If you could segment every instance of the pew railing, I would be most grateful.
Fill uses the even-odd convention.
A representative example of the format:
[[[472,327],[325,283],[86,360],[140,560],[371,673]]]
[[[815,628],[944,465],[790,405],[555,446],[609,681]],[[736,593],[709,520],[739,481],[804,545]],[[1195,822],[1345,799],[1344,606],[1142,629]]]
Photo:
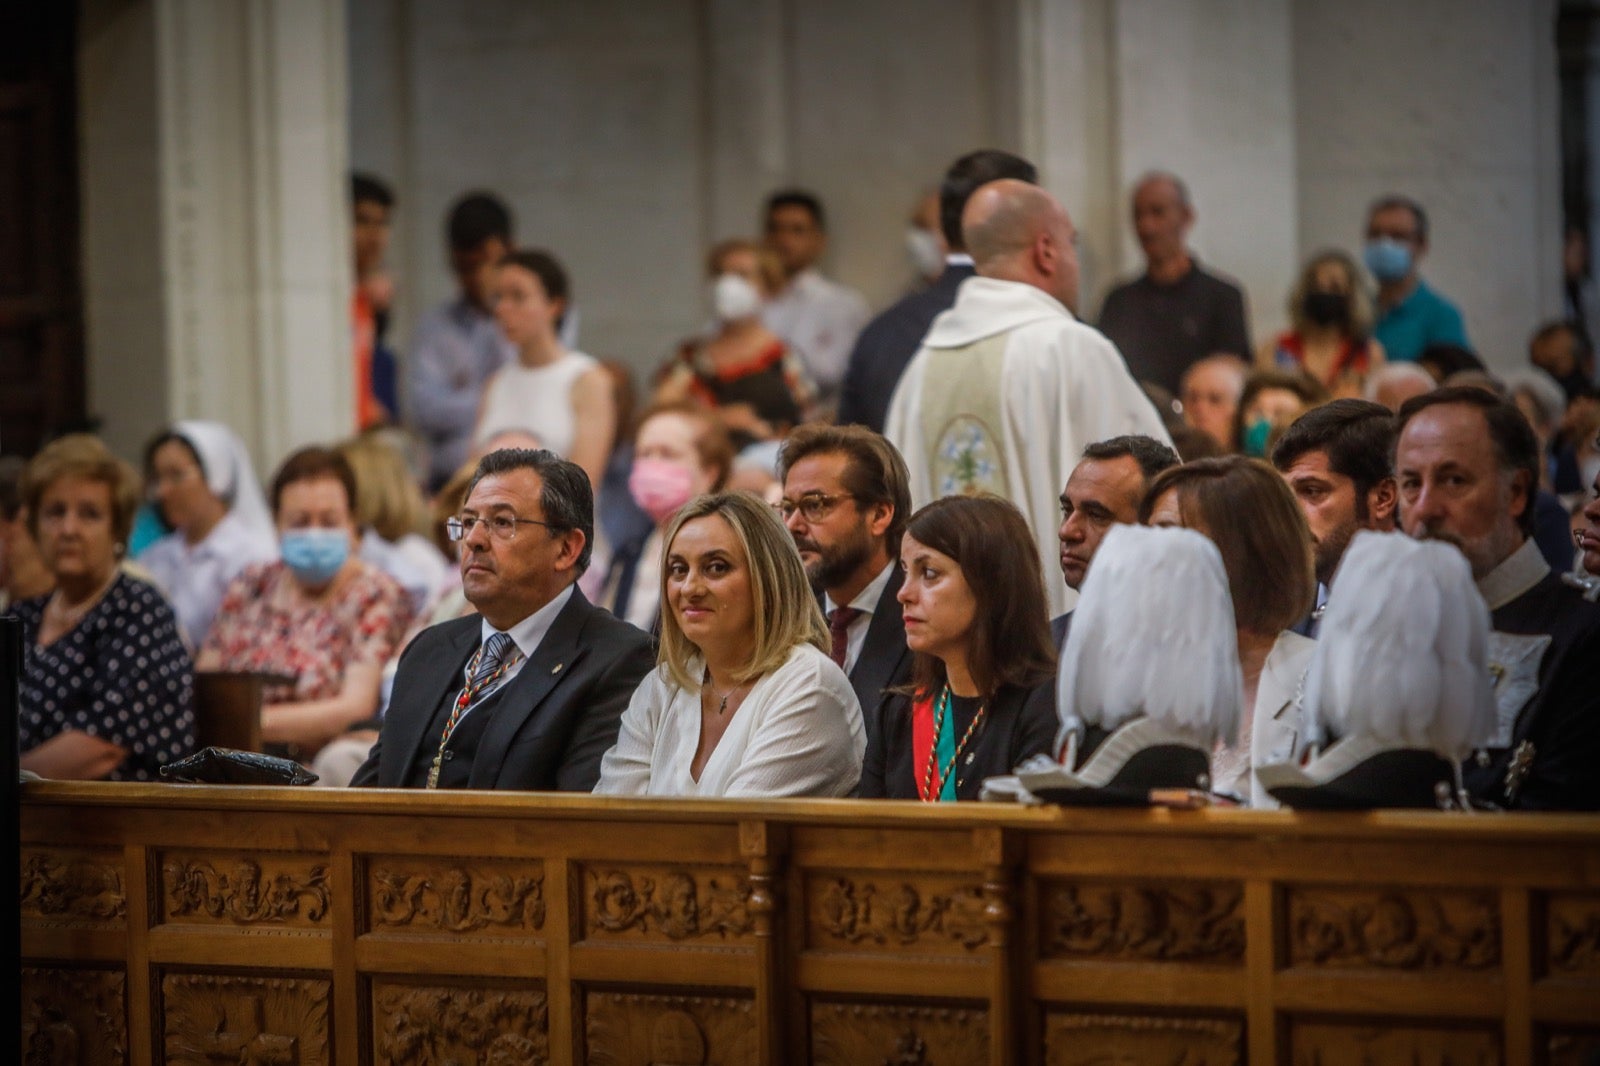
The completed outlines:
[[[43,1060],[72,1047],[82,1062],[635,1063],[1577,1063],[1600,1051],[1600,818],[1586,816],[1066,810],[849,801],[639,801],[563,795],[42,783],[25,786],[21,800],[22,1054]]]

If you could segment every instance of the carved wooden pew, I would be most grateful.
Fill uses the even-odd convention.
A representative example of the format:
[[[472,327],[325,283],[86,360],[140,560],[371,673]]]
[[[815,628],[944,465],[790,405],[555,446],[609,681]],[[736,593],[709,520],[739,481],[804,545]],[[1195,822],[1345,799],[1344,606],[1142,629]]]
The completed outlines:
[[[1229,812],[1077,812],[834,801],[775,803],[645,802],[566,796],[47,783],[25,786],[21,805],[22,1049],[25,1061],[104,1063],[1044,1063],[1575,1063],[1600,1050],[1600,818],[1575,816],[1329,815]]]

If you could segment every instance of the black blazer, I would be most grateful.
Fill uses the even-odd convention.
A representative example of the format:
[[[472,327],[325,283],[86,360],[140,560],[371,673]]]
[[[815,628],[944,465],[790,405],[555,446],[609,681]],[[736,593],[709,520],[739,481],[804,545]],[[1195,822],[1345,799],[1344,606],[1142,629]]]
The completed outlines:
[[[882,433],[892,395],[907,365],[921,346],[935,316],[953,306],[960,283],[976,274],[974,268],[966,265],[948,265],[938,279],[927,289],[905,296],[871,320],[859,336],[851,353],[842,385],[838,418],[840,424],[860,424]]]
[[[903,584],[904,574],[897,563],[893,563],[890,575],[870,620],[861,652],[848,677],[857,695],[865,720],[875,717],[886,697],[886,690],[910,683],[913,656],[906,643],[902,609],[897,601],[897,595]]]
[[[536,650],[501,694],[471,769],[468,787],[480,789],[590,791],[598,780],[601,757],[616,741],[622,716],[636,687],[655,665],[648,635],[591,604],[577,588]],[[464,667],[480,641],[481,617],[476,615],[431,626],[416,637],[402,655],[378,741],[352,781],[353,786],[404,787],[415,765],[432,758],[437,738],[424,736],[439,706],[460,689]]]
[[[1016,765],[1035,753],[1051,753],[1059,723],[1055,706],[1054,678],[1031,689],[1004,686],[990,703],[986,720],[973,739],[972,760],[959,767],[958,800],[977,800],[984,778],[1010,774]],[[883,703],[879,713],[868,721],[866,750],[859,793],[862,798],[918,799],[918,776],[925,768],[913,766],[912,701],[907,695],[895,694]],[[964,720],[957,723],[964,730]]]
[[[1051,620],[1051,634],[1057,650],[1058,654],[1064,650],[1065,644],[1070,631],[1073,612],[1069,611]]]

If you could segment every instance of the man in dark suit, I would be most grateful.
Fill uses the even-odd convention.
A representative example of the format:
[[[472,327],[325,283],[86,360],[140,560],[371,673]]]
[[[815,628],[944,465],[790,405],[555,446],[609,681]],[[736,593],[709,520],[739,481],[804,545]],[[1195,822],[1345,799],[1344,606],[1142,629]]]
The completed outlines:
[[[981,185],[1006,177],[1037,184],[1037,169],[1024,159],[1000,150],[978,150],[957,159],[946,172],[940,188],[940,224],[948,251],[944,271],[930,287],[906,296],[873,318],[859,335],[850,356],[842,386],[838,419],[841,424],[859,424],[882,433],[890,401],[901,375],[922,342],[935,316],[953,306],[960,283],[975,275],[972,257],[968,255],[961,231],[961,217],[969,196]]]
[[[635,688],[654,666],[648,635],[589,604],[575,583],[589,564],[593,534],[593,494],[583,469],[545,450],[505,449],[480,461],[461,514],[450,521],[450,537],[460,542],[463,592],[480,614],[435,625],[417,636],[401,657],[378,741],[351,783],[356,786],[589,791],[598,780],[601,757],[616,741],[622,715]]]
[[[1083,456],[1071,473],[1060,497],[1063,518],[1057,534],[1060,545],[1059,561],[1067,586],[1075,592],[1081,588],[1093,557],[1106,533],[1115,524],[1137,524],[1140,505],[1150,484],[1160,472],[1181,462],[1177,454],[1166,445],[1147,436],[1127,435],[1093,443],[1084,450]],[[1058,649],[1063,647],[1070,628],[1072,614],[1070,610],[1051,621],[1052,634]]]
[[[881,435],[857,426],[810,424],[795,430],[785,442],[779,462],[784,494],[780,507],[829,622],[834,660],[846,671],[866,717],[875,714],[885,689],[907,683],[912,664],[897,596],[903,579],[899,563],[900,540],[911,513],[908,479],[903,458]]]

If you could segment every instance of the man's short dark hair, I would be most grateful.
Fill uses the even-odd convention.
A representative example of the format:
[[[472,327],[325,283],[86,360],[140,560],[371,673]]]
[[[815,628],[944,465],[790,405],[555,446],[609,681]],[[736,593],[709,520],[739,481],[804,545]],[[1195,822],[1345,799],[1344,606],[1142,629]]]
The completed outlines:
[[[1530,348],[1561,334],[1567,335],[1570,339],[1575,366],[1579,370],[1589,369],[1594,353],[1593,345],[1582,323],[1571,318],[1549,321],[1538,328],[1529,341]]]
[[[1124,435],[1089,444],[1082,453],[1082,460],[1108,461],[1126,457],[1132,458],[1140,468],[1146,488],[1153,479],[1165,470],[1181,464],[1181,459],[1172,448],[1153,438],[1143,435]]]
[[[392,190],[386,183],[369,174],[357,172],[351,176],[351,201],[353,206],[366,202],[375,203],[387,210],[393,207],[395,200]]]
[[[509,209],[497,196],[484,192],[474,192],[461,197],[450,209],[447,222],[447,239],[451,250],[464,252],[476,249],[491,238],[498,238],[507,245],[511,244],[512,223]]]
[[[1364,517],[1367,495],[1382,481],[1393,476],[1393,458],[1396,430],[1394,414],[1384,405],[1360,399],[1344,398],[1332,401],[1305,412],[1288,427],[1272,449],[1271,462],[1281,472],[1285,472],[1305,454],[1320,451],[1326,454],[1330,471],[1351,479],[1355,489],[1358,517]]]
[[[1428,243],[1429,223],[1426,212],[1419,202],[1412,198],[1401,194],[1387,194],[1374,200],[1368,209],[1367,216],[1369,220],[1378,212],[1398,208],[1407,210],[1413,215],[1418,243],[1424,244]]]
[[[577,530],[584,534],[584,544],[576,564],[576,575],[581,576],[590,566],[594,536],[594,502],[593,489],[583,468],[547,449],[500,449],[484,456],[478,463],[466,493],[468,499],[479,481],[485,477],[524,469],[533,470],[542,480],[540,503],[547,523],[557,532]]]
[[[1396,443],[1411,419],[1427,408],[1448,404],[1464,405],[1478,409],[1484,416],[1502,473],[1513,475],[1520,472],[1525,474],[1525,506],[1517,521],[1524,535],[1533,535],[1535,515],[1535,500],[1540,484],[1540,456],[1538,442],[1531,425],[1513,402],[1474,386],[1455,386],[1441,388],[1405,401],[1398,413],[1396,421]]]
[[[1038,185],[1037,169],[1028,161],[1011,153],[994,149],[982,149],[963,155],[947,168],[940,187],[940,225],[948,248],[954,251],[965,251],[966,247],[961,228],[962,217],[968,198],[981,186],[995,180],[1012,179]]]
[[[1486,366],[1476,354],[1466,347],[1451,343],[1437,343],[1426,346],[1418,356],[1417,363],[1436,377],[1441,382],[1457,373],[1465,371],[1486,371]]]
[[[825,213],[821,202],[816,195],[806,190],[795,188],[778,190],[768,197],[765,209],[764,222],[770,224],[773,214],[779,209],[785,207],[798,207],[808,211],[819,231],[826,231]]]

